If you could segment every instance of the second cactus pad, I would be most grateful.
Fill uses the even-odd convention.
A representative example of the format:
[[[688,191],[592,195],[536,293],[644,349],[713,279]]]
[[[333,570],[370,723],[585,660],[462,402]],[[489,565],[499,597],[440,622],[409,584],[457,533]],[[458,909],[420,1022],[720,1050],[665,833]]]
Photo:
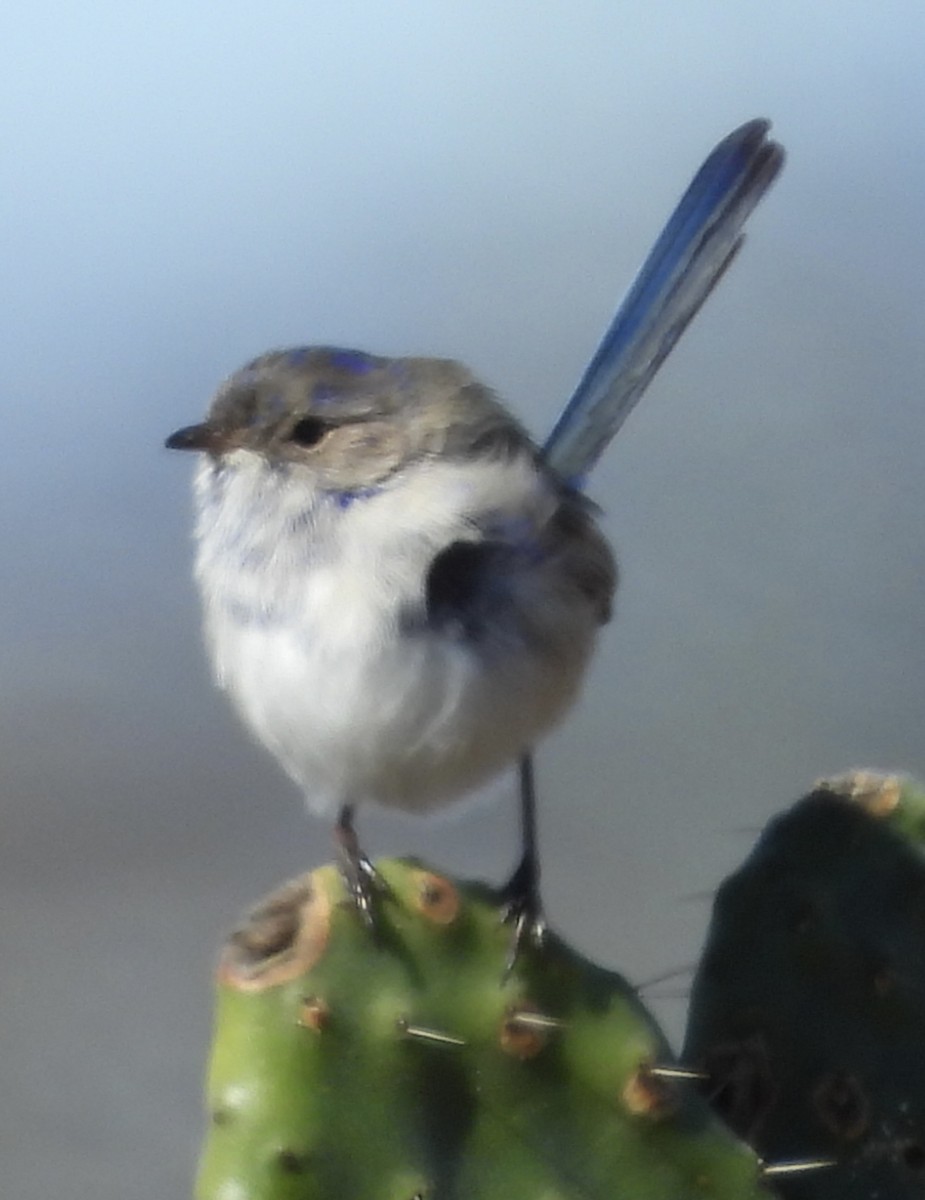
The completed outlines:
[[[925,1193],[925,856],[923,850],[925,795],[905,779],[864,772],[829,780],[768,826],[747,861],[718,891],[706,950],[694,985],[685,1058],[705,1070],[716,1109],[767,1158],[830,1160],[829,1168],[778,1181],[784,1195],[805,1200],[911,1200]]]

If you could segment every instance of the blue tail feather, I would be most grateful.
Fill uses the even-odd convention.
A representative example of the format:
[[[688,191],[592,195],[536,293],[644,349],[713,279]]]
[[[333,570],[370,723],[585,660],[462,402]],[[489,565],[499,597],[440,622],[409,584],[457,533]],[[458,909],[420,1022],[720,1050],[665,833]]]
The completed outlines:
[[[706,159],[672,214],[613,319],[598,348],[545,445],[544,458],[571,484],[581,487],[590,469],[624,422],[665,358],[734,258],[744,238],[742,230],[748,216],[778,175],[784,160],[783,149],[768,138],[769,122],[754,119],[727,136]]]

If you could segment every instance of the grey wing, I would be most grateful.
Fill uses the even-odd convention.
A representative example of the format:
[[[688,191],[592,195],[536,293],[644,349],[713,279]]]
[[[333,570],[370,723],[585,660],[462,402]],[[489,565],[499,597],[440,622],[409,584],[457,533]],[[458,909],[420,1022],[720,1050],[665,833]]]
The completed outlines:
[[[580,488],[589,470],[625,421],[660,366],[734,258],[744,239],[742,228],[749,214],[776,178],[785,158],[781,147],[768,139],[769,121],[753,120],[728,135],[706,159],[673,213],[618,310],[601,343],[545,445],[544,458],[563,479]]]
[[[599,623],[606,623],[611,617],[613,600],[618,581],[618,571],[615,557],[609,543],[595,520],[595,507],[580,494],[566,488],[562,492],[561,502],[545,533],[549,549],[560,558],[565,572],[577,589],[589,602]]]

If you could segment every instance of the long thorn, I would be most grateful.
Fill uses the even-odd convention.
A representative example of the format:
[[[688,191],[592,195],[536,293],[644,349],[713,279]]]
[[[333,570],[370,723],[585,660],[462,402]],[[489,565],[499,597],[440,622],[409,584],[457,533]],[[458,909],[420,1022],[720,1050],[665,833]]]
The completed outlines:
[[[705,1072],[681,1067],[660,1067],[656,1066],[649,1068],[649,1074],[660,1078],[686,1080],[695,1080],[700,1081],[707,1080],[709,1077]]]
[[[786,1163],[768,1164],[763,1164],[762,1173],[766,1176],[772,1176],[802,1173],[836,1166],[836,1161],[831,1159],[819,1159],[817,1160],[805,1160]]]
[[[511,1014],[508,1019],[510,1023],[527,1029],[552,1030],[563,1028],[565,1024],[563,1020],[539,1013],[523,1010],[519,1010]]]
[[[436,1044],[459,1046],[466,1046],[466,1040],[438,1030],[411,1024],[404,1018],[400,1018],[397,1023],[399,1031],[405,1036],[409,1038]]]

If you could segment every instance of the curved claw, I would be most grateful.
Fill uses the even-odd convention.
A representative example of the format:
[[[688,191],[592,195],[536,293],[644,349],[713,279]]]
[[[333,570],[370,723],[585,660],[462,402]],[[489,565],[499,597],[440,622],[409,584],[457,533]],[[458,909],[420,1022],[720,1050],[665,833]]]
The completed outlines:
[[[538,874],[535,862],[525,855],[503,890],[502,923],[512,926],[512,933],[503,973],[504,980],[510,975],[522,952],[528,946],[537,949],[542,948],[547,930],[547,926],[540,896]]]
[[[389,887],[360,846],[354,825],[354,810],[352,805],[342,807],[335,829],[340,872],[353,906],[368,930],[375,935],[380,932],[377,913],[379,899],[390,894]]]

